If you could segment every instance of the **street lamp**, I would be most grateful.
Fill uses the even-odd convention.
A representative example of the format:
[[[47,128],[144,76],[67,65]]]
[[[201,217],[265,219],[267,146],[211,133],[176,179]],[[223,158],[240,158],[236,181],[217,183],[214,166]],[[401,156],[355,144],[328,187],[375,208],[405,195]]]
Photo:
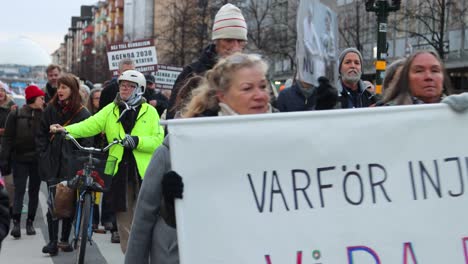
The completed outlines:
[[[382,84],[385,72],[386,66],[386,61],[387,43],[386,39],[387,27],[387,23],[389,12],[393,12],[399,10],[401,4],[401,0],[391,0],[390,2],[387,0],[366,0],[365,5],[367,12],[375,12],[377,16],[377,59],[375,63],[376,71],[376,93],[381,95],[382,91]]]

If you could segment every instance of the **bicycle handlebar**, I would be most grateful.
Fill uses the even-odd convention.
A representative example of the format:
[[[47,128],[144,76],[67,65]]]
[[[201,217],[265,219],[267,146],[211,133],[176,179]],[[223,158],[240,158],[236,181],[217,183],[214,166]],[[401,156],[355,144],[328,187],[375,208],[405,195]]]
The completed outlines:
[[[67,139],[71,140],[78,149],[83,150],[89,152],[99,152],[97,153],[107,152],[108,149],[112,146],[116,144],[121,144],[123,140],[115,139],[105,147],[103,148],[85,147],[81,146],[77,140],[71,135],[67,132],[62,132],[62,133]]]

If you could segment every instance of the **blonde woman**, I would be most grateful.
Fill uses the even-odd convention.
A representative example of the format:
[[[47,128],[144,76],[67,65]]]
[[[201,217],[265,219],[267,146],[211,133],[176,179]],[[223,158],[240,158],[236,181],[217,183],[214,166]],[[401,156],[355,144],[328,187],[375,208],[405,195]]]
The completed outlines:
[[[144,263],[173,264],[179,263],[178,248],[176,236],[174,208],[174,197],[182,198],[183,186],[181,177],[171,169],[168,140],[167,138],[161,147],[156,150],[148,168],[139,195],[127,250],[125,257],[125,263]],[[236,53],[219,61],[212,70],[208,71],[201,85],[192,92],[192,98],[182,112],[182,117],[220,116],[269,113],[273,111],[269,103],[269,86],[266,77],[267,65],[259,56]]]

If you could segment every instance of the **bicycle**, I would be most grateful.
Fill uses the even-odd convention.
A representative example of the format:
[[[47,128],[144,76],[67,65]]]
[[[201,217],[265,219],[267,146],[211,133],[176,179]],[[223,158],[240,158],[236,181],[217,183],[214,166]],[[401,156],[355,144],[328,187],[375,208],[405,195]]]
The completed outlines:
[[[108,182],[111,181],[111,175],[113,174],[117,159],[115,157],[105,154],[110,147],[116,144],[122,144],[121,140],[115,139],[108,145],[102,149],[91,147],[82,147],[73,136],[66,132],[64,134],[66,138],[73,142],[80,152],[87,154],[82,157],[77,157],[74,161],[79,164],[76,168],[72,166],[71,170],[76,173],[74,178],[67,182],[72,189],[77,189],[78,196],[74,223],[74,233],[73,246],[75,250],[78,249],[76,263],[83,264],[85,259],[87,241],[92,246],[92,238],[93,230],[92,225],[94,202],[95,204],[95,192],[104,192],[109,189],[110,183],[106,184],[104,180],[106,175],[110,176]],[[106,158],[102,158],[103,153]],[[80,162],[84,162],[81,166]],[[97,158],[98,155],[102,157]]]

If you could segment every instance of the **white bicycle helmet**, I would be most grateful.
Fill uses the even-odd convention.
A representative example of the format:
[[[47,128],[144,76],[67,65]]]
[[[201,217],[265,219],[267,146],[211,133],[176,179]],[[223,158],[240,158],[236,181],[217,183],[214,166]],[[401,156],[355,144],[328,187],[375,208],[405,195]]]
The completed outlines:
[[[134,70],[129,70],[122,72],[118,79],[118,83],[119,83],[124,80],[127,81],[132,82],[137,84],[137,87],[134,92],[136,94],[140,94],[140,95],[144,93],[146,88],[146,80],[143,74],[138,71]]]

